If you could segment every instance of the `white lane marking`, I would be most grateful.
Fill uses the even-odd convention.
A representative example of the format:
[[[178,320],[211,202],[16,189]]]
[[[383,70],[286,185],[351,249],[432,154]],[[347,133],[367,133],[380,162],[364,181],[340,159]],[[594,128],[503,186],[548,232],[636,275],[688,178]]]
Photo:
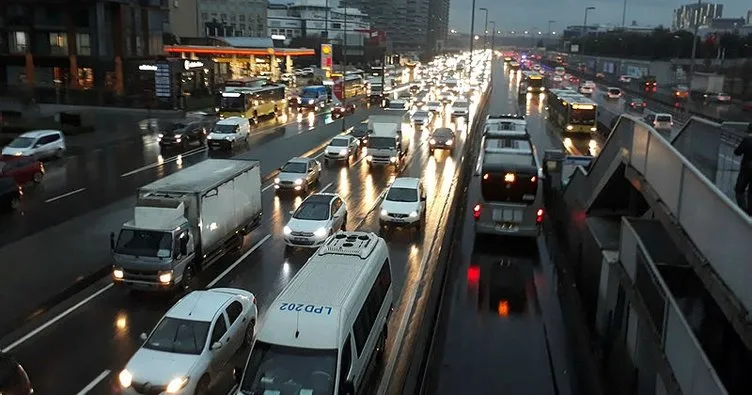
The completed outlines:
[[[85,186],[84,188],[80,188],[60,195],[45,200],[45,203],[50,203],[55,201],[61,199],[68,197],[86,190]]]
[[[140,172],[161,166],[163,165],[181,160],[193,155],[199,153],[206,151],[208,149],[205,147],[198,147],[184,153],[171,157],[159,162],[152,163],[122,174],[120,177],[127,177]]]
[[[317,155],[312,158],[314,159],[318,159],[324,155],[325,151],[323,151]]]
[[[330,182],[330,183],[326,185],[318,191],[319,193],[323,193],[333,185],[333,182]]]
[[[110,370],[105,370],[88,384],[87,386],[77,393],[77,395],[85,395],[108,376],[111,372]]]
[[[262,189],[262,192],[265,192],[274,186],[274,183],[272,183],[268,185]]]
[[[366,156],[361,154],[359,159],[350,166],[355,166],[364,160]]]
[[[206,288],[210,288],[217,284],[219,281],[229,273],[246,258],[252,253],[256,250],[271,237],[271,234],[268,234],[260,240],[254,245],[245,253],[226,269],[207,285]]]
[[[8,353],[20,345],[34,337],[49,327],[72,313],[101,294],[113,287],[113,283],[109,283],[91,295],[74,305],[59,314],[50,320],[44,323],[35,329],[1,350],[4,353]]]

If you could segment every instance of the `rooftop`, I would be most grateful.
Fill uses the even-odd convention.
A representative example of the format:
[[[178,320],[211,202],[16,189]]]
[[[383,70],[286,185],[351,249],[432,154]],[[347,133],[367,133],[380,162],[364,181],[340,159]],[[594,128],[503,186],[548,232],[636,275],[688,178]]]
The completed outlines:
[[[232,299],[232,295],[226,293],[216,292],[209,290],[198,290],[188,294],[178,301],[166,314],[167,317],[180,319],[210,322],[225,303]]]

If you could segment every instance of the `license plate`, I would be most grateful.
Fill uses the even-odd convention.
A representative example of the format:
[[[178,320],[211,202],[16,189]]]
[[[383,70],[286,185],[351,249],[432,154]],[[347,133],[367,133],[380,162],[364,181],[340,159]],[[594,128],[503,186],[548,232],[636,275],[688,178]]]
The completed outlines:
[[[516,232],[518,229],[517,225],[511,224],[497,224],[494,229],[498,232]]]
[[[308,241],[308,239],[306,238],[296,237],[292,239],[296,242],[303,242],[303,243]]]
[[[497,222],[512,223],[520,223],[522,220],[522,210],[514,208],[509,208],[505,209],[493,209],[493,220]]]

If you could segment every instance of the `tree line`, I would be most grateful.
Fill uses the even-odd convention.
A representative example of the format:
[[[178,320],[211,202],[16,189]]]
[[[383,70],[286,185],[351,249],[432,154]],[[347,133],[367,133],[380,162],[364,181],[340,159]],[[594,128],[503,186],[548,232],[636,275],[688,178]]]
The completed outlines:
[[[585,54],[590,55],[610,57],[619,57],[650,60],[665,60],[673,58],[691,58],[693,42],[693,33],[685,31],[673,31],[663,28],[658,28],[648,34],[616,30],[596,35],[562,40],[562,47],[566,41],[572,44],[578,44],[581,52],[584,44]],[[697,47],[696,58],[701,59],[714,59],[724,52],[725,59],[747,58],[752,57],[752,34],[745,36],[729,33],[722,33],[697,38]]]

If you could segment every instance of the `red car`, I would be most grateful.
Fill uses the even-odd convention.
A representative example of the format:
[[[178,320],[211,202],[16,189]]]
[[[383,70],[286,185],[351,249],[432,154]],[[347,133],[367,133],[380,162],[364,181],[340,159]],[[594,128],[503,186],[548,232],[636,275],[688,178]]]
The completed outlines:
[[[7,157],[6,155],[0,163],[0,177],[12,177],[18,185],[24,185],[29,182],[41,183],[44,177],[45,171],[44,166],[42,162],[32,157]]]
[[[343,117],[347,115],[353,114],[356,108],[355,104],[340,104],[335,106],[332,110],[332,118],[337,119]]]

